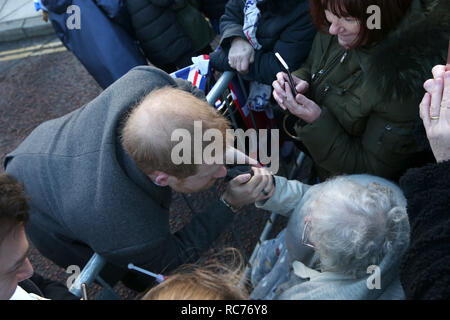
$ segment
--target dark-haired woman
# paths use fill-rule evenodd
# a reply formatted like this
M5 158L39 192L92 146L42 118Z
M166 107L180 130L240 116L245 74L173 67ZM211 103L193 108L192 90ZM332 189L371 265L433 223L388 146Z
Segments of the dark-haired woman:
M314 22L320 31L315 38L311 52L305 64L293 74L298 94L294 97L287 84L287 76L282 73L277 74L277 80L273 82L273 95L278 104L296 119L292 128L285 126L290 135L301 142L314 161L320 178L341 174L368 173L396 180L408 168L419 164L423 157L423 151L415 141L414 132L418 117L418 106L423 90L422 85L433 65L444 59L450 27L448 1L392 0L311 0L311 10Z
M225 12L220 21L220 30L221 34L220 49L210 55L211 65L214 69L222 71L236 71L244 75L246 79L269 85L271 84L280 70L280 66L274 54L276 52L280 53L290 67L294 70L299 67L308 55L316 30L313 25L309 9L308 0L231 0L226 5Z

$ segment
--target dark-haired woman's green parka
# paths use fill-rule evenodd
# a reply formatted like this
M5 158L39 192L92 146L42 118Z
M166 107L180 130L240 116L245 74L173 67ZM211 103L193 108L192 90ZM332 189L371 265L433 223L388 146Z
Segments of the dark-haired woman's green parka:
M369 48L345 49L338 44L337 37L318 32L308 59L302 67L293 74L310 83L310 87L307 96L321 107L322 111L320 117L310 124L302 125L299 120L295 126L297 134L312 156L321 178L341 174L368 173L396 180L407 168L419 165L423 156L423 148L417 144L414 135L419 118L419 105L424 93L423 82L431 76L431 70L434 65L445 63L446 49L449 41L450 19L449 1L443 0L436 6L436 1L426 1L414 0L410 10L400 23L398 27L381 42Z

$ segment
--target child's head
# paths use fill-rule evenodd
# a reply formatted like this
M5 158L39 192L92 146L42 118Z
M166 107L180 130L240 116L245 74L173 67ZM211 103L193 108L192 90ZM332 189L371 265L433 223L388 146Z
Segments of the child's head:
M243 300L248 299L248 294L245 288L240 283L243 266L241 254L235 249L226 249L212 259L203 264L191 265L187 265L183 266L176 271L163 282L157 286L148 291L143 298L145 300ZM221 261L226 257L232 257L232 263L228 263L218 262L219 258Z

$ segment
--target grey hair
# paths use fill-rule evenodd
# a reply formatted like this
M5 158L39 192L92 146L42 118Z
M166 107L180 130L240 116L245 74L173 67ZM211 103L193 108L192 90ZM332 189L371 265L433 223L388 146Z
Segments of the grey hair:
M311 215L311 223L310 240L314 244L316 252L320 257L321 270L345 274L355 278L360 278L366 276L368 265L379 265L385 256L392 251L394 244L408 247L409 239L409 226L405 203L400 197L397 192L393 192L390 188L374 183L363 186L345 177L338 177L323 183L322 187L302 206L303 215ZM399 244L399 240L405 242Z

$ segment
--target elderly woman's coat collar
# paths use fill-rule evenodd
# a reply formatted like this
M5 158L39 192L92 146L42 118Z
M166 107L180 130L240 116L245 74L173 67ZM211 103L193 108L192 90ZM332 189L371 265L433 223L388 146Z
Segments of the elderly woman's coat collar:
M302 262L298 261L294 261L292 265L294 274L303 279L309 279L309 281L318 281L339 280L352 279L350 276L333 272L320 272L314 269L305 266Z

